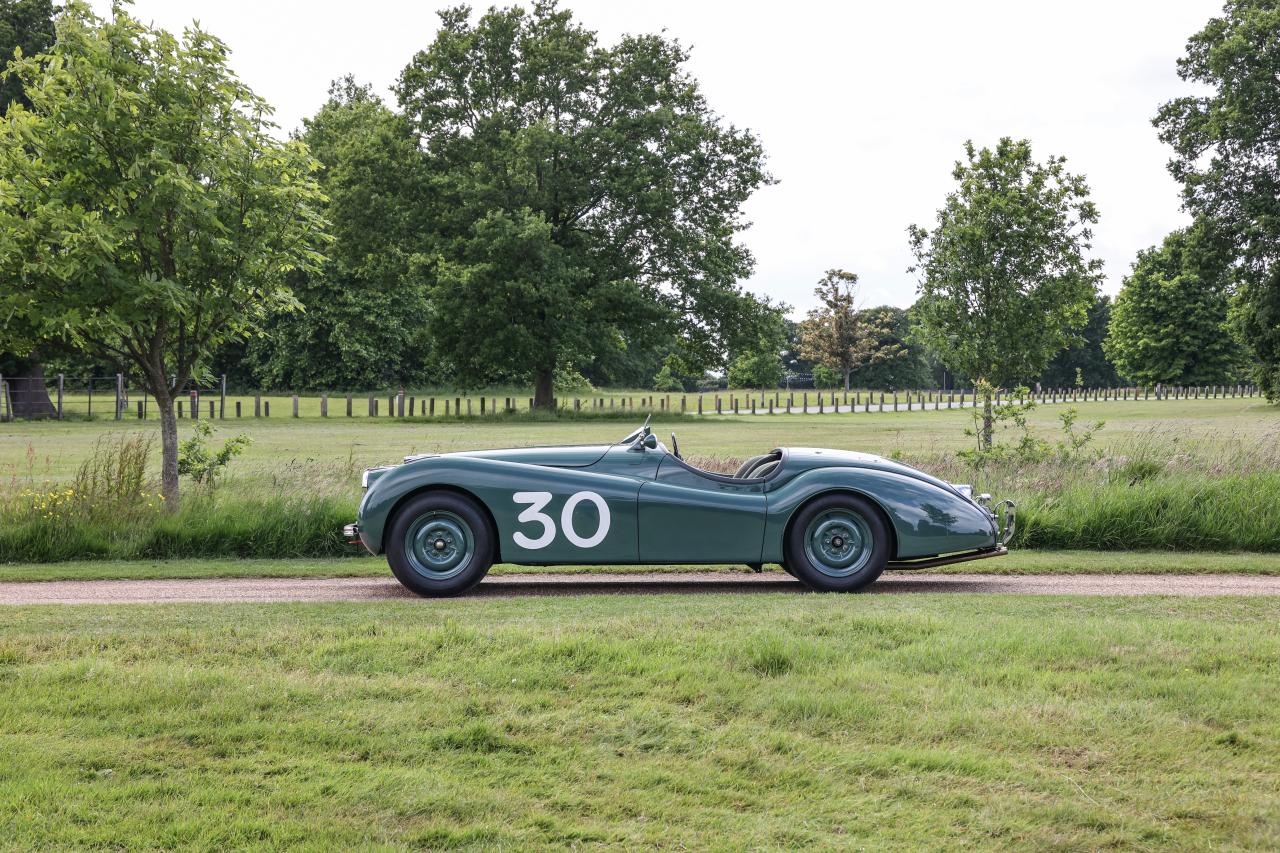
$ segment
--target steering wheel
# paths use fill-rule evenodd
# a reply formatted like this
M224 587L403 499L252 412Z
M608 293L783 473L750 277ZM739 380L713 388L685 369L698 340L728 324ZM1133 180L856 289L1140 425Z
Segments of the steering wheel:
M673 454L678 460L683 458L680 453L675 432L671 432L672 448Z

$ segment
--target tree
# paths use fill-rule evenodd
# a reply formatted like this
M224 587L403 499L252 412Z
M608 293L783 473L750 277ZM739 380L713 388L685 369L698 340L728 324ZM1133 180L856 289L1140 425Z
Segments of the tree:
M857 275L843 270L833 269L827 271L814 291L821 304L808 312L808 317L801 325L801 355L840 374L844 390L849 391L851 373L866 365L900 357L904 350L899 346L889 342L891 318L885 315L869 316L859 311L856 296Z
M952 174L959 186L948 195L932 232L913 225L908 229L917 264L910 269L920 275L917 337L947 364L986 386L980 447L991 447L993 388L1040 375L1050 359L1070 342L1073 332L1084 326L1100 280L1101 260L1086 260L1092 226L1099 218L1084 178L1067 172L1065 158L1050 156L1043 164L1033 160L1030 143L1002 138L994 150L965 143L966 161L956 163Z
M888 305L865 309L860 312L863 322L878 324L880 329L875 346L881 351L896 352L896 356L870 362L855 370L850 377L851 387L886 389L908 389L932 387L933 381L925 349L912 341L910 332L911 318L908 310Z
M18 103L30 107L30 101L26 98L20 78L16 75L4 75L4 67L16 56L32 56L43 52L52 45L55 39L54 8L51 0L0 0L0 115L4 114L10 103Z
M347 77L331 85L329 99L313 117L305 120L301 139L324 168L319 174L320 187L327 197L323 210L333 240L324 266L313 273L294 275L290 286L305 311L283 311L267 319L263 334L249 340L246 356L260 387L307 389L362 389L427 380L431 367L432 346L423 321L429 312L426 284L416 269L415 253L422 244L432 192L424 160L408 123L385 106L370 88Z
M1207 94L1178 98L1163 105L1154 120L1163 141L1173 146L1175 154L1169 165L1172 175L1184 184L1183 203L1194 215L1212 220L1217 231L1232 244L1239 286L1233 305L1233 321L1258 362L1256 373L1260 387L1272 401L1280 400L1280 37L1280 5L1273 0L1227 0L1221 17L1214 18L1187 42L1186 55L1178 61L1178 76L1208 89Z
M1203 220L1190 228L1173 231L1159 247L1141 251L1116 300L1104 349L1123 374L1146 386L1167 383L1192 385L1224 382L1240 369L1242 362L1240 347L1228 327L1228 313L1231 249Z
M756 341L739 349L728 366L727 377L729 386L735 388L776 388L783 377L783 365L780 355L786 345L786 328L781 310L776 313L772 323L768 324Z
M270 135L269 108L228 69L226 46L198 28L188 29L182 38L145 26L116 6L110 19L98 19L84 3L72 2L58 21L58 41L48 54L25 59L14 66L32 106L12 108L0 131L0 277L20 284L0 292L0 312L46 340L56 338L136 365L160 413L163 456L161 489L170 508L178 507L177 432L173 403L221 343L247 333L267 311L294 303L284 277L292 270L314 268L321 259L314 248L322 233L314 161L300 142L279 142Z
M50 0L0 0L0 119L4 116L10 104L29 105L18 76L6 73L7 64L16 56L31 56L45 51L55 41L54 8ZM14 386L13 408L19 416L29 417L46 416L55 412L43 381L43 365L39 357L31 351L29 337L14 334L14 342L29 344L16 352L0 353L0 375L10 377L23 373L21 394Z
M726 124L708 107L695 79L686 72L687 48L656 35L627 36L607 48L552 2L536 2L531 10L492 8L472 24L467 6L445 10L436 40L405 68L397 84L398 98L423 143L440 191L434 211L433 307L428 326L453 359L459 380L478 384L497 372L521 371L535 379L535 404L551 406L555 369L583 364L622 338L642 348L658 337L675 337L684 373L723 363L724 355L742 341L754 341L767 309L736 285L753 267L752 255L733 239L745 226L740 207L756 188L768 181L761 147L751 133ZM495 310L517 306L523 310L497 314Z
M1118 386L1121 380L1114 365L1103 350L1112 314L1112 303L1109 296L1098 294L1088 312L1086 324L1075 341L1053 358L1040 378L1040 382L1046 387L1064 388L1074 386L1079 382L1084 387L1094 388Z

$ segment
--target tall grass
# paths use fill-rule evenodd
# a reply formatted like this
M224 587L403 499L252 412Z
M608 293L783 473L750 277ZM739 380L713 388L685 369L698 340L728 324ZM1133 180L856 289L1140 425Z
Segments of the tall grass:
M355 555L359 552L342 541L339 528L356 517L358 472L353 462L290 461L273 470L271 478L237 479L234 468L216 489L187 487L180 512L166 512L146 467L151 448L139 435L100 440L69 486L36 479L39 454L29 447L27 476L12 478L0 499L0 562L46 562L79 559L157 559L191 557L297 557ZM896 454L897 458L951 482L973 482L977 490L1017 501L1019 522L1014 546L1048 549L1234 551L1280 552L1280 433L1251 439L1229 436L1190 440L1175 432L1153 430L1123 442L1101 456L1054 457L1029 463L1008 459L975 470L955 454ZM729 457L689 457L691 465L732 473L743 460Z
M0 562L48 562L78 559L160 559L203 556L286 557L355 555L339 534L342 525L354 519L357 503L349 484L357 480L350 464L331 466L292 462L281 467L267 484L237 488L233 474L217 487L186 485L181 510L167 513L148 468L152 439L139 434L99 439L69 486L34 479L36 452L28 450L28 474L24 482L15 478L0 500Z

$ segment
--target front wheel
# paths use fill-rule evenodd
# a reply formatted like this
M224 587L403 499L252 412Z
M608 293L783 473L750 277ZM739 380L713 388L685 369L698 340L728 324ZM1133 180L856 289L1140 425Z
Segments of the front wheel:
M788 569L793 576L815 590L849 592L864 588L880 576L890 556L891 540L887 524L878 509L866 499L851 495L837 494L818 498L801 508L790 525L785 546Z
M449 492L428 492L411 499L396 511L387 533L386 552L393 574L405 587L419 595L431 597L458 595L479 583L493 563L494 536L487 518L471 499Z

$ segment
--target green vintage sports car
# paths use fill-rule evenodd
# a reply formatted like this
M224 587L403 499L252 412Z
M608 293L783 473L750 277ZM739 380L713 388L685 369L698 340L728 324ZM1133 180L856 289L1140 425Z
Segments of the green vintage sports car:
M1001 555L1014 530L1013 502L1004 501L991 508L989 495L972 496L968 486L948 484L903 464L868 454L809 448L779 448L746 461L733 476L703 471L683 461L674 432L670 450L656 439L647 422L616 444L507 449L410 456L402 464L365 470L358 522L343 529L348 541L362 543L372 554L386 553L393 573L409 589L423 596L456 595L477 584L496 561L526 565L605 564L744 563L759 571L764 563L777 563L815 591L853 591L867 586L886 569L920 568Z

